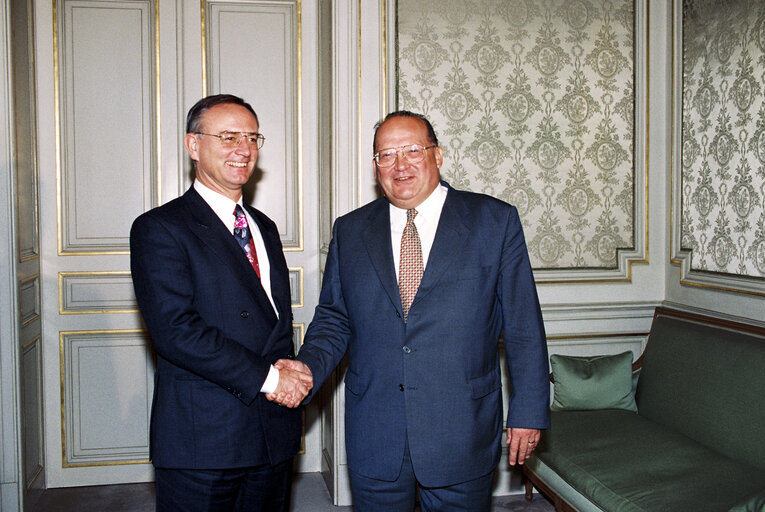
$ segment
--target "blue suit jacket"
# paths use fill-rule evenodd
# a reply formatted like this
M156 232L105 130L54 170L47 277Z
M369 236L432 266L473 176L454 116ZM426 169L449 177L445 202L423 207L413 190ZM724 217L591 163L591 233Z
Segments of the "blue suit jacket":
M294 455L300 447L301 421L300 411L283 408L267 401L260 391L273 361L294 355L288 271L276 225L262 213L244 205L262 232L269 259L272 295L279 312L278 319L256 275L237 242L213 211L192 187L183 196L138 217L131 228L131 268L137 300L157 353L157 364L151 422L151 457L156 468L228 468L280 462Z
M405 325L403 318L391 246L388 200L381 198L335 221L319 303L298 357L313 370L315 390L324 382L347 351L349 366L345 377L346 395L346 446L349 469L367 477L391 481L398 477L407 438L415 473L424 486L445 486L483 476L495 469L501 453L502 403L498 342L502 330L509 368L511 393L507 426L546 429L549 425L549 384L545 332L524 238L516 209L496 198L449 189L425 271Z

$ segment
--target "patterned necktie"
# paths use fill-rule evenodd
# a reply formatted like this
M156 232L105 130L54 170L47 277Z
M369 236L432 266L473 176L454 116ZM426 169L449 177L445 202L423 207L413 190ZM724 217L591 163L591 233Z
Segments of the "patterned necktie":
M409 310L418 288L423 274L423 262L421 244L414 219L418 212L414 208L407 210L407 221L403 233L401 241L399 279L399 285L404 321L406 322Z
M237 204L234 211L235 219L234 229L233 233L235 238L244 251L247 258L259 278L260 278L260 272L257 255L246 217L241 206Z

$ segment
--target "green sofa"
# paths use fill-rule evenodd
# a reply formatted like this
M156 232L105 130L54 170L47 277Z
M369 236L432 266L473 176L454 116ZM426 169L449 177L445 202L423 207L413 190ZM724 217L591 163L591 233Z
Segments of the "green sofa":
M657 307L644 354L626 371L635 388L625 383L623 375L616 380L598 374L624 365L612 358L570 358L558 361L561 377L566 370L567 397L553 365L554 395L551 429L543 434L541 443L523 468L527 500L532 500L532 486L550 498L558 511L696 512L713 511L765 511L765 328ZM595 405L588 409L585 394L594 390L618 394L617 399L591 398Z

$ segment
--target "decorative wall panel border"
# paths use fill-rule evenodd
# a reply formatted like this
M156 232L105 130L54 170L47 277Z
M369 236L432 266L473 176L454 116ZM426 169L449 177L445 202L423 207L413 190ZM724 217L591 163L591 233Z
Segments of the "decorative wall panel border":
M537 282L630 281L632 263L647 263L647 74L647 0L543 2L525 0L434 3L427 0L398 0L395 58L389 58L396 71L397 107L422 112L432 120L446 153L442 176L455 187L494 195L519 207Z
M13 89L16 93L13 98L14 120L13 136L15 149L14 156L16 223L17 250L19 263L39 258L39 222L36 103L36 80L34 48L34 11L32 2L20 2L14 5L12 39L13 48L11 52Z
M304 270L303 267L289 267L289 275L291 298L291 304L293 308L302 308L304 305L304 281L303 274Z
M133 219L155 205L157 196L158 152L155 120L159 109L155 102L156 13L154 1L60 0L54 3L54 33L56 81L59 183L58 190L59 253L63 255L80 254L124 254L129 250L128 232ZM113 83L122 84L116 97Z
M26 490L30 489L44 469L43 436L42 409L43 405L42 390L42 354L41 337L37 336L22 347L21 356L21 384L22 414L24 468L24 481Z
M92 271L88 272L60 272L58 277L59 295L59 314L123 313L138 313L138 309L134 293L131 275L130 271Z
M270 216L279 228L284 251L303 251L302 191L301 58L301 34L300 1L271 1L223 2L202 0L204 25L203 45L205 49L206 89L208 94L229 93L241 96L251 104L258 114L261 132L266 136L266 143L259 153L255 176L244 188L244 199ZM242 66L242 58L246 55L247 66ZM267 102L259 98L270 98Z
M25 327L29 325L40 318L41 302L40 275L36 274L20 281L18 289L19 297L19 306L21 327Z
M672 262L681 266L681 284L765 296L765 85L762 80L765 63L765 3L731 0L723 5L707 0L675 1L673 6L673 108L671 254Z
M62 455L63 467L149 463L149 424L151 399L153 391L153 365L147 332L140 330L103 330L99 331L64 331L60 333Z
M295 349L296 353L299 352L299 348L302 346L304 338L305 328L305 323L293 323L293 344L295 345Z

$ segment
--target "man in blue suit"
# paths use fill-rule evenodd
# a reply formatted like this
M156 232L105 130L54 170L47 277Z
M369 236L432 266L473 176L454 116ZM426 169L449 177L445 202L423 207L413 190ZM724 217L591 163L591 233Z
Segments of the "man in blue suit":
M271 365L279 359L293 357L292 320L288 272L276 226L266 215L242 202L242 187L252 175L263 140L256 113L248 103L232 95L215 95L200 100L188 113L184 145L195 165L195 183L184 195L137 218L131 228L131 269L137 300L158 357L151 420L151 457L156 470L156 511L288 511L293 456L301 448L301 412L269 402L263 394L275 392L302 395L311 388L311 379L286 368L278 370Z
M348 368L345 377L347 455L355 512L412 512L418 488L422 511L490 511L494 471L501 455L502 403L498 340L503 333L511 388L507 428L510 464L524 464L539 440L541 430L549 427L549 387L546 342L541 313L520 221L515 208L490 196L455 190L439 179L444 153L427 118L402 110L388 115L377 127L374 142L375 177L385 196L338 219L334 225L319 303L297 359L276 364L312 373L316 390L348 352Z

